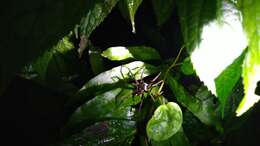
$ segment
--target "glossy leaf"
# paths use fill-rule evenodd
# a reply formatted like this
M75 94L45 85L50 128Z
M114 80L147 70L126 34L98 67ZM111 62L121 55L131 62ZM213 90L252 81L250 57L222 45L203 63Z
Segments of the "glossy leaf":
M223 5L223 12L220 19L211 22L204 26L201 37L202 37L202 41L200 43L191 54L191 60L196 73L199 77L213 94L217 96L215 83L214 81L221 73L227 67L237 58L239 57L247 45L247 41L244 33L240 19L240 14L236 7L229 3L225 2Z
M169 19L172 14L172 12L174 8L174 0L152 0L154 10L157 20L157 25L160 26L162 25Z
M110 84L118 82L121 80L126 80L133 79L137 80L141 78L141 76L145 77L151 74L156 72L156 67L153 66L140 61L135 61L124 65L113 68L112 69L102 73L98 75L86 83L81 90L84 90L91 87L98 86L105 84Z
M127 121L121 120L108 120L110 121L106 121L98 122L86 128L85 128L80 132L79 133L72 136L64 141L60 146L80 146L78 145L85 146L95 146L104 145L113 146L118 145L131 146L131 144L134 138L134 134L136 133L135 124L135 122L126 120Z
M137 46L135 47L111 47L104 51L103 50L102 56L114 61L116 60L117 61L129 59L133 58L137 60L156 60L160 59L160 55L159 54L154 48L142 46Z
M222 113L222 117L224 117L225 107L226 102L228 97L231 93L236 84L240 78L241 77L242 69L242 65L246 51L243 53L230 65L215 79L216 88L216 92L220 101L222 109L221 108Z
M236 112L238 117L239 116L241 115L245 112L257 102L260 98L260 96L259 96L255 94L255 90L257 85L257 83L260 79L260 60L259 62L260 54L260 32L260 26L259 28L260 22L260 2L256 0L247 1L243 0L240 0L239 3L243 16L243 24L244 28L247 33L247 37L249 41L249 49L244 62L242 74L243 79L244 89L245 95L240 104Z
M81 20L80 29L81 34L87 39L89 38L91 34L95 29L106 17L111 11L115 5L116 5L119 0L88 0L90 7L89 11L87 11L87 13L83 19Z
M122 2L120 4L122 13L125 15L126 15L126 12L125 12L127 9L127 16L125 17L129 17L131 22L132 28L132 32L135 33L136 33L135 24L135 15L137 11L143 0L122 0Z
M0 82L0 91L8 84L1 81L7 81L25 65L25 64L39 56L46 50L51 48L55 44L57 43L59 39L68 34L70 30L72 30L76 23L78 23L85 12L89 10L88 5L89 0L80 0L76 2L73 0L58 1L56 0L42 0L38 1L7 1L1 8L1 17L2 19L1 28L4 28L1 33L0 40L1 43L0 48L0 69L1 73Z
M222 0L212 0L208 1L202 0L196 0L196 2L192 0L177 0L176 3L181 26L182 33L184 38L184 42L186 46L188 52L191 53L193 50L201 40L201 37L202 27L206 24L213 20L217 17L217 15L221 13L221 4Z
M184 132L182 128L180 128L180 130L178 132L168 139L163 141L156 141L152 140L152 146L190 146L190 145L189 141Z
M161 141L166 140L171 137L179 131L181 127L182 123L182 113L181 109L178 104L177 104L173 102L168 102L167 104L161 105L156 109L151 119L148 121L146 129L147 134L148 138L157 141Z
M112 119L131 120L133 117L133 110L131 109L131 105L135 105L137 101L133 101L132 90L132 89L117 88L112 90L111 90L99 95L88 101L84 104L77 108L77 109L72 115L67 125L67 129L70 131L76 131L89 125L89 124L93 124L94 122L99 121L106 119ZM117 100L120 99L120 101Z
M188 109L191 112L203 123L207 125L212 125L221 130L220 120L218 119L217 114L215 111L215 106L217 106L213 104L213 100L214 98L205 88L198 93L197 94L198 97L194 97L187 92L182 85L178 83L176 79L169 75L167 78L166 82L169 86L176 98L178 102Z

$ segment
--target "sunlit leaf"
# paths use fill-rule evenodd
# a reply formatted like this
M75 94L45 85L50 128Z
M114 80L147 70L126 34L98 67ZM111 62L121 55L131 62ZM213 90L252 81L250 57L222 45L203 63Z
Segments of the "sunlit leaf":
M136 133L135 121L121 120L108 120L110 121L106 121L98 122L82 130L79 133L72 136L64 141L60 146L80 146L78 145L87 146L91 146L106 145L113 146L118 145L131 146L131 144L134 138L134 134Z
M157 19L157 23L159 27L160 26L164 24L170 17L172 14L172 12L174 8L174 0L152 0L154 11Z
M255 94L255 90L257 85L257 83L260 79L260 25L260 1L258 0L240 0L239 3L243 16L243 24L244 28L247 33L247 37L249 41L249 49L244 62L242 74L243 79L244 89L245 95L236 111L238 117L239 116L241 115L245 112L257 102L260 98L260 96L259 96Z
M103 50L102 56L107 58L111 60L115 60L117 61L129 59L134 58L132 59L141 60L156 60L160 59L160 55L159 54L154 48L142 46L137 46L135 47L111 47L104 51Z
M143 0L123 0L120 2L120 6L122 7L120 7L123 14L126 15L128 15L124 17L129 17L131 22L132 28L132 32L135 33L136 33L135 24L135 15L137 11ZM128 14L125 14L126 13Z
M247 45L247 41L243 31L242 25L240 19L240 14L238 10L231 4L227 3L223 3L223 12L221 16L220 20L216 20L209 23L203 27L201 38L202 39L200 43L192 53L191 55L191 59L194 68L201 81L203 81L210 91L217 96L216 91L215 83L214 81L226 67L230 65L235 59L239 57Z
M215 79L216 91L216 92L221 103L222 110L221 108L222 113L222 117L224 117L225 107L226 102L228 97L231 93L236 84L240 78L241 76L242 69L242 65L246 51L243 53L230 65Z
M179 131L181 127L182 123L182 113L181 109L178 104L177 104L173 102L169 102L166 104L160 105L155 111L151 119L148 121L146 129L147 134L148 138L157 141L161 141L166 140L171 137Z
M181 26L182 33L184 38L184 42L188 51L190 54L200 41L201 39L202 26L203 27L205 23L206 24L215 19L221 12L221 4L222 0L196 0L196 2L192 0L177 0L176 3Z

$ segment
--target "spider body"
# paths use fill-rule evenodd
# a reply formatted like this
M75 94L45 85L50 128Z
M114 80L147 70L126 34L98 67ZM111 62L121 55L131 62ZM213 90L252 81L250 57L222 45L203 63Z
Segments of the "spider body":
M142 76L140 80L135 80L135 83L133 83L134 87L133 94L133 96L141 96L141 101L139 107L139 112L142 106L143 101L144 93L149 93L149 94L154 101L156 100L154 99L152 94L150 92L152 88L159 84L163 82L162 80L161 80L157 82L156 82L159 77L161 73L159 73L156 77L147 83L144 80Z

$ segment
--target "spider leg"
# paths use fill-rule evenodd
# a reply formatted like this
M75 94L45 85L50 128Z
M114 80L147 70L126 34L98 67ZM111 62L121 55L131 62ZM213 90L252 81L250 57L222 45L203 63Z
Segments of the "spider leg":
M141 96L141 100L138 110L140 112L142 107L143 101L143 93Z
M161 75L161 71L152 81L151 79L151 83L155 82L159 77Z

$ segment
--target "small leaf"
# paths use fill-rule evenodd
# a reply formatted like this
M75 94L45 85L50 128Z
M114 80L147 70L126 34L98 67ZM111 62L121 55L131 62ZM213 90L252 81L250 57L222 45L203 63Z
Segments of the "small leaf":
M182 123L182 113L181 109L178 104L177 104L173 102L169 102L169 103L162 105L161 105L155 110L154 114L150 120L148 122L146 129L147 134L150 140L151 139L157 141L161 141L165 140L169 138L175 134L180 130Z
M195 73L194 68L193 70L193 66L189 57L187 57L187 59L186 57L182 63L181 68L182 73L185 75L191 75Z
M152 0L154 11L157 19L157 23L159 27L160 26L166 22L170 17L174 8L173 9L174 5L174 1L172 0Z
M251 1L244 0L240 0L239 3L243 16L243 24L244 28L247 33L247 37L249 41L249 49L247 54L246 55L244 62L242 74L244 87L244 91L245 95L236 111L237 116L241 115L249 109L257 102L259 101L260 97L254 93L257 86L257 83L260 79L260 42L260 1L258 0L249 0Z
M114 61L119 61L133 58L137 60L156 60L160 59L160 55L159 54L154 48L142 46L137 46L135 47L111 47L106 50L101 54L102 56Z

